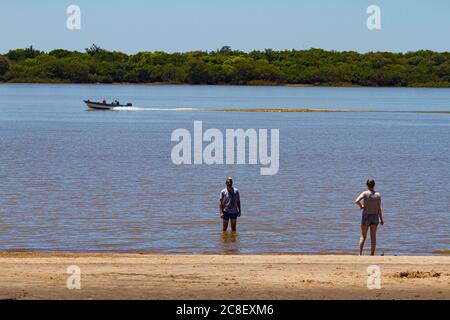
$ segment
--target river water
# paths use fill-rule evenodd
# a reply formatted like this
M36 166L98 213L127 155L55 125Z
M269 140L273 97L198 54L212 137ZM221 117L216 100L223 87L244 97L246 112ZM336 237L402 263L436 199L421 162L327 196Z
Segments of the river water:
M370 176L375 178L383 200L385 225L379 228L378 252L389 254L428 254L450 248L450 114L419 113L414 111L450 111L450 89L268 87L206 86L92 85L1 84L0 89L0 250L81 251L133 251L177 253L283 253L356 252L359 238L360 212L353 202L360 192L365 191L365 180ZM261 165L175 165L171 159L171 134L175 129L184 128L192 132L195 120L203 122L204 129L279 129L279 170L276 175L264 176L260 174ZM222 234L217 201L228 175L234 176L236 188L240 189L243 215L239 220L237 234ZM375 110L380 112L309 113L210 112L227 108L297 108L363 110ZM81 99L113 99L134 103L134 108L121 108L117 111L88 111ZM173 110L177 108L190 108L194 110Z

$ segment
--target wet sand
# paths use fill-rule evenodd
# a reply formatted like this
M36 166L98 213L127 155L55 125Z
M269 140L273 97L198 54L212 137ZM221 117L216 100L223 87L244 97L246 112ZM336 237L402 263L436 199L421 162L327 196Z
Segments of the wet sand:
M242 108L230 108L226 109L217 109L212 111L221 112L268 112L273 113L278 112L282 112L286 113L287 112L298 113L319 112L327 113L348 112L371 112L368 110L369 111L359 110L344 110L324 109L320 109L298 108Z
M432 111L412 111L390 110L360 110L338 109L321 109L299 108L228 108L226 109L216 109L210 111L219 112L233 112L256 113L261 113L265 112L270 113L315 113L313 112L322 113L404 113L427 114L450 114L450 111Z
M450 256L387 256L381 257L338 255L168 255L146 254L100 254L82 253L78 254L40 253L0 253L0 299L266 299L450 299ZM81 290L68 290L66 284L68 278L67 267L71 265L78 265L81 270ZM367 269L368 265L378 265L381 269L381 289L368 290L367 285Z

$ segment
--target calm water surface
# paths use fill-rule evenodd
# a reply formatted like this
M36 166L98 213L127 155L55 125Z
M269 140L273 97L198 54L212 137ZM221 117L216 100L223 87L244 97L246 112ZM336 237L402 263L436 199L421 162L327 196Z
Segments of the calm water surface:
M450 110L450 89L307 88L291 87L130 86L126 85L4 85L0 86L0 250L17 249L56 251L109 251L134 250L186 253L355 252L359 237L360 213L352 202L361 191L368 176L376 177L378 190L382 195L386 225L379 230L379 251L388 254L426 254L450 248L450 115L409 113L219 113L207 111L216 108L250 108L269 107L292 108L365 109L384 111ZM204 128L280 128L280 170L276 176L260 176L259 165L175 166L171 161L171 132L179 127L193 130L193 120L202 120ZM242 197L243 211L237 235L222 235L217 206L219 194L227 175L233 175ZM83 98L98 99L106 98L135 103L136 109L118 111L88 111L82 102ZM196 111L173 111L172 108L196 108Z

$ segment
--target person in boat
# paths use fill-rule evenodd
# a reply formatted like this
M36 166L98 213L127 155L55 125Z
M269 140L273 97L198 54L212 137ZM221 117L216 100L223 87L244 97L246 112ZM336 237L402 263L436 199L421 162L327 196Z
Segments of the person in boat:
M375 185L375 181L373 179L369 178L366 183L368 190L361 193L355 201L355 205L356 203L362 211L361 226L361 235L359 245L359 255L361 256L363 253L364 244L367 236L368 229L370 228L371 244L371 253L372 257L375 253L376 245L376 238L377 228L379 224L384 225L381 206L381 198L380 194L374 190ZM364 200L364 204L360 204L362 200Z
M241 207L239 190L233 187L233 177L228 177L225 182L226 188L221 191L220 198L219 209L220 207L220 216L223 220L223 232L226 232L228 228L229 220L231 220L231 228L233 232L236 232L237 218L241 216Z
M104 104L106 104L107 103L105 99L103 99L102 102Z

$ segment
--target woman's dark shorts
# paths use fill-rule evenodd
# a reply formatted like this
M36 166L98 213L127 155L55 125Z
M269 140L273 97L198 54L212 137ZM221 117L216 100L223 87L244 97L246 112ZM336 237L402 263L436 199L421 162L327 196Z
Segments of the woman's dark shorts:
M372 214L364 213L363 211L361 222L361 226L379 225L379 218L378 214Z
M224 212L223 219L225 220L236 219L238 217L238 213L230 213Z

